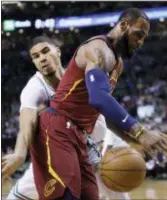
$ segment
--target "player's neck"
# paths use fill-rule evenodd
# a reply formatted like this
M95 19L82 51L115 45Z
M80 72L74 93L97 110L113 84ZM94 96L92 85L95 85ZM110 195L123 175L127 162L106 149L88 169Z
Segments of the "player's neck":
M56 72L48 76L43 76L48 85L51 85L49 86L53 87L57 86L62 78L62 77L64 73L64 69L61 67L59 67L56 71Z
M112 41L112 45L118 55L120 55L120 51L121 50L117 49L117 45L120 38L120 33L119 26L118 28L117 26L113 28L107 35L107 37L111 39Z
M64 70L61 65L60 65L56 71L55 75L58 80L60 81L61 80L63 76L65 71Z
M120 38L121 37L120 34L120 28L116 26L116 27L113 28L107 35L107 36L113 40L113 45L116 46L117 42Z
M115 50L119 58L120 57L125 58L129 58L129 56L127 50L128 46L126 38L121 33L120 27L118 26L117 26L111 30L107 35L107 37L111 38L113 42L113 47Z

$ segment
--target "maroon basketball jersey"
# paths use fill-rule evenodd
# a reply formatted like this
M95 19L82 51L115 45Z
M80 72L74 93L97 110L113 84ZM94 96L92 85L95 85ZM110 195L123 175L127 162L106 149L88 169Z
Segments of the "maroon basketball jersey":
M74 122L81 128L85 130L89 133L91 133L95 124L96 120L100 114L98 110L94 108L89 104L89 100L88 93L85 83L85 71L78 67L75 61L75 57L77 52L77 50L76 50L73 56L63 77L56 91L56 93L51 101L51 107L57 110L57 112L66 116L72 120ZM121 68L118 62L117 63L112 71L110 77L110 81L112 90L112 92L115 87L118 78L120 74ZM93 40L98 39L105 41L109 48L113 50L112 47L110 40L104 35L100 35L90 39L82 44L81 45Z

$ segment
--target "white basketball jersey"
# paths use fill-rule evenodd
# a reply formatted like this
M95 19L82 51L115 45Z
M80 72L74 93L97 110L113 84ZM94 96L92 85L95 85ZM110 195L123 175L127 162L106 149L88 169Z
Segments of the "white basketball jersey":
M107 127L105 119L103 115L99 115L98 119L96 121L92 134L90 135L93 140L97 143L98 143L104 140L105 137L107 132Z
M20 100L21 98L21 105L20 110L24 108L29 108L36 109L38 110L41 104L45 105L49 105L49 101L51 98L55 93L54 89L46 83L41 73L40 72L36 72L36 74L30 78L30 79L26 85L23 89L21 93ZM33 170L32 168L32 164L31 162L29 167L21 178L19 179L17 183L12 189L9 194L7 198L7 200L16 199L16 200L21 199L39 199L34 180Z
M21 101L21 105L20 110L23 108L27 108L38 109L41 104L48 105L49 105L49 101L51 98L55 93L54 89L50 86L47 84L42 75L40 72L35 72L37 73L33 76L31 78L23 89L21 93L20 99Z

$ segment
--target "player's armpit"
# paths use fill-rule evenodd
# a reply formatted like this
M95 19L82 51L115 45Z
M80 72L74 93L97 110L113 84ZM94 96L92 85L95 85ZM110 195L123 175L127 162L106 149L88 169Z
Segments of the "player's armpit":
M38 111L34 109L28 108L23 108L20 113L20 131L17 140L15 148L15 153L20 154L27 154L28 149L33 140L33 138L35 131L37 123L38 117Z

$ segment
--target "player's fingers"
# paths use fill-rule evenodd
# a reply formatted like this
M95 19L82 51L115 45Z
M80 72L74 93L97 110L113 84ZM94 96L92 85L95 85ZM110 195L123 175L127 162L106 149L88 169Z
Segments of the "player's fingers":
M1 163L1 167L4 168L7 163L5 161Z
M8 178L4 175L2 175L2 183L6 183L5 182L7 179Z
M2 170L2 176L7 176L7 174L10 174L10 167L7 165L3 167Z
M161 133L159 134L163 137L167 144L167 134Z
M154 147L152 147L155 151L162 152L163 152L163 148L161 147L159 143L156 144L152 146Z
M161 132L160 135L167 139L167 134Z
M163 138L162 139L159 143L160 145L163 149L163 150L167 152L167 144L166 146L165 142Z
M2 175L2 182L3 184L8 181L12 182L12 178L8 176L4 175L3 177Z
M161 139L163 143L163 144L167 146L167 136L163 134L162 137L162 139Z
M7 165L7 161L5 159L2 163L1 161L1 167L3 168L5 168L3 167Z

